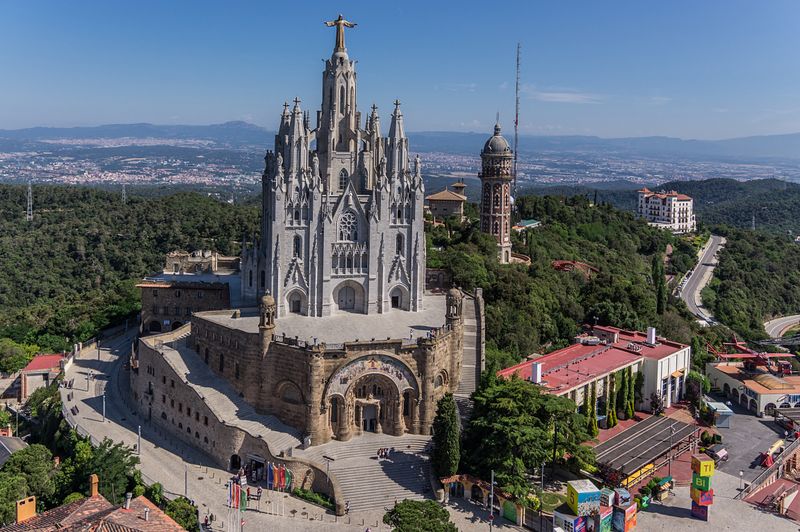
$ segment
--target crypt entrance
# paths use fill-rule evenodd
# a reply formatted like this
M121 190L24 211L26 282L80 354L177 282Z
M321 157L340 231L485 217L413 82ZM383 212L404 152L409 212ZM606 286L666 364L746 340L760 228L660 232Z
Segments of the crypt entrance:
M388 434L398 436L412 431L417 421L417 403L418 393L415 379L407 367L400 361L391 357L380 355L374 355L355 360L341 368L333 375L327 390L328 425L333 438L344 441L367 432Z

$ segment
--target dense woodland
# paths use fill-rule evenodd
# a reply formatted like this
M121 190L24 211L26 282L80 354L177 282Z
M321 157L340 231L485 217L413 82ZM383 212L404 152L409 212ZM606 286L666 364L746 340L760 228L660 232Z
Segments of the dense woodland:
M532 266L500 266L496 259L496 247L492 238L479 232L476 223L457 225L452 222L429 232L428 266L449 268L453 272L455 284L467 289L483 288L487 306L487 351L490 361L506 367L535 352L567 345L583 323L608 324L641 330L651 325L657 327L661 334L688 343L692 335L692 321L683 304L662 292L659 305L653 264L662 260L669 243L673 249L672 257L666 268L668 273L681 273L693 265L695 250L691 242L651 227L626 212L619 211L608 205L594 205L584 197L563 198L527 196L518 201L520 217L540 220L543 225L522 235L514 235L514 250L532 257ZM587 279L581 273L556 271L550 263L558 259L583 261L601 270Z
M747 339L765 338L763 322L773 317L800 313L800 246L787 236L770 234L763 232L719 227L715 232L727 237L727 243L720 255L720 260L710 284L703 292L703 301L713 312L717 319Z
M243 233L251 234L256 230L259 210L256 205L234 206L193 192L153 197L129 197L126 204L122 203L120 194L78 187L34 187L34 220L29 223L25 221L26 188L17 186L0 186L0 338L7 338L22 346L0 341L0 367L6 354L20 357L20 350L32 345L47 351L66 349L74 342L86 340L108 325L134 315L139 307L136 280L163 267L165 253L172 250L214 249L224 253L238 254Z

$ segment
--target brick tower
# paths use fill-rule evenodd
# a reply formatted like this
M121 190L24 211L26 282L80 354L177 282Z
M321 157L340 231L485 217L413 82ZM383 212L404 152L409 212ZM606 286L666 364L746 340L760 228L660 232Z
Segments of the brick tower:
M501 263L506 264L511 261L511 240L510 236L511 224L511 184L513 180L512 166L513 162L513 153L507 141L501 134L501 128L498 122L494 129L494 134L487 140L481 153L482 167L479 175L482 185L481 204L480 209L481 231L495 237L498 247L498 258Z

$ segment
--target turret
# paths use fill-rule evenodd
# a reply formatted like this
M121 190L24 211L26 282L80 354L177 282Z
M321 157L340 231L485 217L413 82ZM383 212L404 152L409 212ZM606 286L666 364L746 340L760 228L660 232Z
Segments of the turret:
M385 149L387 160L388 172L390 179L403 176L408 169L408 142L404 132L403 117L400 107L400 101L396 100L388 135Z
M266 294L260 299L259 312L259 332L262 357L266 355L270 343L275 330L276 307L275 300L271 294Z

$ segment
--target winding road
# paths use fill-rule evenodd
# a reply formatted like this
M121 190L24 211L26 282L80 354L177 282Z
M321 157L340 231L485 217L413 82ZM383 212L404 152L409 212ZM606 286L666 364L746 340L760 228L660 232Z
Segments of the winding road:
M764 327L768 335L773 338L778 338L782 336L785 331L793 326L800 324L800 315L792 315L788 316L777 318L764 323Z
M713 316L702 304L701 292L711 279L718 261L716 256L718 251L724 246L726 238L712 234L698 261L697 265L679 289L679 295L686 304L692 314L702 323L708 325L717 324Z

